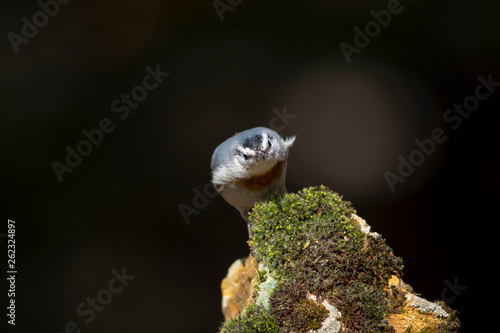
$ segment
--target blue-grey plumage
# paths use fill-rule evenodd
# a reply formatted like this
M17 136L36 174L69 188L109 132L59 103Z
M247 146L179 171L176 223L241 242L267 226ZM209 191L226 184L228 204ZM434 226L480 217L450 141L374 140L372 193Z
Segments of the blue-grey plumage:
M239 210L244 220L248 222L248 213L257 201L266 199L271 194L285 191L285 183L287 160L289 148L293 145L295 137L284 139L273 130L263 127L257 127L236 134L219 145L214 151L211 162L212 174L212 181L217 190L227 202ZM250 225L248 225L250 237Z

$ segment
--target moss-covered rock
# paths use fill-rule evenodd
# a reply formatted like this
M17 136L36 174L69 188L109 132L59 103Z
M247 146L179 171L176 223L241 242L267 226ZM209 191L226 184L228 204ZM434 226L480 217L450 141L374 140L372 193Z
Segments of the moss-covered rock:
M403 332L409 325L403 324L395 328L399 315L404 318L404 310L411 308L410 287L406 285L390 286L389 281L400 281L403 268L402 260L394 255L381 236L372 232L366 222L357 216L351 204L324 186L307 188L296 194L289 193L273 197L267 202L257 204L250 216L253 238L250 242L251 252L261 267L255 270L255 304L256 308L248 307L240 315L226 322L222 332L261 332L249 330L249 314L255 319L256 313L267 321L267 326L271 322L283 332ZM453 323L450 316L437 318L431 332L446 332L439 327L446 327L447 332L457 332L458 322L454 316ZM429 316L438 317L441 312L448 314L441 306L429 302ZM266 284L266 294L259 295L259 283L268 284L270 280L278 283L272 283L272 291Z

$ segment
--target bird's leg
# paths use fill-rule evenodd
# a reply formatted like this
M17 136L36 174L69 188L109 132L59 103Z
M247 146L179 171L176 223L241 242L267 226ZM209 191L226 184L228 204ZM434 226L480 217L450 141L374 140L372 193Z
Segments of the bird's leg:
M249 239L252 239L252 236L251 225L249 221L247 221L247 225L248 231Z
M242 210L241 215L246 222L247 223L247 227L249 238L250 239L252 239L251 225L249 220L248 211L243 211Z

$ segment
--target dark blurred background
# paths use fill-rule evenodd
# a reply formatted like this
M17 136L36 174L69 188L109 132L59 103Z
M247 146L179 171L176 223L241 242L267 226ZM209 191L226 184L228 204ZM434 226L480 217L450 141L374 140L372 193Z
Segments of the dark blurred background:
M35 1L3 1L0 6L0 125L2 234L7 232L7 218L16 221L16 325L12 332L64 332L67 321L75 321L84 332L216 332L222 320L220 282L232 262L248 254L246 227L238 212L219 197L208 199L187 224L178 208L181 203L193 207L194 189L202 190L210 182L210 156L217 145L236 132L257 126L269 126L277 111L295 116L279 124L283 136L298 135L289 157L287 189L295 192L306 186L325 184L353 203L358 212L405 261L405 280L430 301L446 296L452 308L459 310L464 332L480 332L479 326L486 325L486 301L495 295L495 237L498 214L500 86L455 131L443 119L444 112L475 93L479 75L500 82L500 3L495 1L401 1L399 12L348 64L338 45L343 42L354 45L355 27L363 29L373 18L369 11L387 9L388 1L221 1L229 8L220 19L212 1L162 1L158 0L72 1L59 7L53 17L36 14L43 7ZM400 155L406 159L417 147L413 141L428 139L435 128L443 128L448 138L392 192L383 174L387 171L397 173ZM76 149L78 143L106 117L116 126L71 173L64 173L60 182L51 165L55 161L65 165L66 145ZM88 324L75 308L107 287L113 271L123 269L135 278ZM148 67L170 73L123 120L110 108L113 101L142 83ZM33 14L40 26L36 35L13 47L13 33L23 39L23 16L33 23ZM2 276L6 276L7 247L5 241L0 244ZM3 277L1 315L4 326L7 286ZM456 280L462 289L454 293L448 286Z

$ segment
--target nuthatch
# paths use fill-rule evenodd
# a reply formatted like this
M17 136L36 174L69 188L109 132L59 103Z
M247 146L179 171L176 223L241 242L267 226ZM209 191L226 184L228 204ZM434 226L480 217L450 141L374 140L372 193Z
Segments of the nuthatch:
M288 152L295 140L295 136L285 139L281 138L279 134L274 131L264 127L257 127L236 134L219 145L214 151L211 162L212 176L212 182L217 190L227 202L236 208L247 223L249 235L251 239L251 227L247 215L257 201L266 199L270 194L284 192Z

